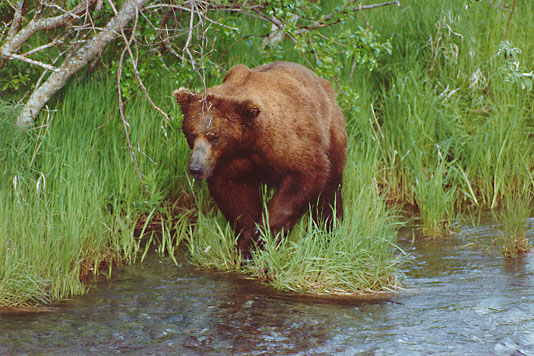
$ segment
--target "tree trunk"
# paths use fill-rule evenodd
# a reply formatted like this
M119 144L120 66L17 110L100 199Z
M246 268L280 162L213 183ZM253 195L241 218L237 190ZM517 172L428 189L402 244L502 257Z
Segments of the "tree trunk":
M66 58L57 71L52 73L49 77L42 85L35 89L25 105L17 120L17 125L21 127L28 127L32 125L39 112L48 101L66 82L69 77L85 65L92 58L106 47L106 45L120 33L120 29L127 25L131 19L135 16L139 8L145 4L148 0L127 0L118 12L118 16L112 18L103 30L95 35L86 45L76 51L70 56Z

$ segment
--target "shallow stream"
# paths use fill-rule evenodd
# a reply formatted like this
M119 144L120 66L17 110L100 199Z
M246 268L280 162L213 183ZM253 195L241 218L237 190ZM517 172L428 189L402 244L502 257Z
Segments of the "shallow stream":
M399 243L411 256L414 262L405 266L403 282L407 290L389 301L370 301L332 302L305 300L275 292L261 284L227 274L197 271L184 262L178 267L169 260L153 256L141 264L126 267L111 280L103 280L85 296L74 298L54 306L51 312L19 315L0 315L0 355L107 355L111 354L146 355L469 355L534 355L534 252L515 260L506 260L493 246L490 239L499 233L498 227L489 224L471 228L464 227L453 239L433 242L415 238L415 243L410 244L411 232Z

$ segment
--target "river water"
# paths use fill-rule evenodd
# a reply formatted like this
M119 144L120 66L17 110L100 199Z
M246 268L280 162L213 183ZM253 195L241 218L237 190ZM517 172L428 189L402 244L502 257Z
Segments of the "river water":
M229 274L197 271L183 259L180 267L166 259L153 256L141 264L125 267L111 280L101 280L87 295L56 304L51 312L17 315L0 315L0 355L104 355L117 354L140 355L510 355L534 355L534 252L516 260L505 259L491 243L491 238L500 232L495 226L488 224L472 228L464 227L454 238L438 241L416 239L413 244L407 239L401 238L400 244L410 255L413 261L405 266L403 282L406 290L388 301L368 301L334 302L306 300L273 291L256 282L241 279Z

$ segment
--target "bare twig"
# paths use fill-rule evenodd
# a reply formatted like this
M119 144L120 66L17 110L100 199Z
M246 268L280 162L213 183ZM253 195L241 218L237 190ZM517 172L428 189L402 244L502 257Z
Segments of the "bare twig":
M297 36L310 31L335 25L341 22L341 19L337 16L355 12L361 12L364 10L369 10L390 5L395 5L400 6L400 0L394 0L381 3L366 5L362 5L361 3L357 6L343 10L337 10L323 17L321 21L317 21L310 25L303 26L297 25L297 30L293 31L293 35ZM262 45L264 47L267 45L272 45L282 40L282 34L290 38L293 42L297 43L297 41L291 34L282 32L285 26L286 25L273 16L267 16L258 8L253 8L250 10L257 14L259 18L272 23L271 32ZM296 17L292 17L290 21L296 22L298 18L298 14L294 13Z
M504 39L503 41L506 42L507 38L507 35L510 23L515 10L516 0L513 0L511 11L505 28Z
M9 41L5 41L3 46L0 49L0 67L4 65L6 61L5 58L9 58L10 55L15 54L20 47L24 43L34 34L39 31L54 29L65 25L73 21L95 4L95 0L84 0L77 5L73 10L66 12L59 16L48 18L40 18L40 12L36 13L33 19L23 28L17 31L13 30L13 34L10 28L11 37ZM20 28L20 22L23 18L19 18L19 23L13 20L12 28ZM20 11L16 11L16 16L23 17L23 6Z
M199 3L206 4L206 3L199 1L192 0L196 4L192 7L186 7L178 5L170 4L156 4L147 6L146 9L153 9L162 8L177 9L188 12L192 11L198 14L197 8ZM230 26L224 24L209 18L205 15L205 21L209 22L222 27L236 31L240 29ZM221 8L210 6L209 9L223 10ZM235 7L230 9L235 10ZM205 6L206 10L209 8ZM206 14L207 16L207 11Z
M401 7L400 0L392 0L394 1L389 1L382 3L373 4L367 5L360 5L353 8L352 8L351 12L352 11L368 10L384 6L392 5L394 4Z
M385 6L394 5L400 6L400 0L395 0L393 1L388 1L386 2L367 5L362 5L360 2L360 5L350 8L347 10L336 11L325 16L320 22L316 22L314 25L302 27L302 31L311 30L334 25L340 22L339 18L332 22L328 22L333 19L336 15L345 14L358 11L360 12L364 10L369 10Z
M60 11L61 12L66 15L68 15L75 19L79 19L81 18L80 14L78 14L74 12L63 9L63 8L56 4L51 4L45 1L41 1L41 5L45 7L53 8Z
M199 69L196 62L194 57L191 52L191 43L193 36L193 31L199 26L203 27L201 33L204 34L204 16L202 16L201 11L198 7L196 1L192 0L190 2L190 14L188 34L187 40L183 50L187 55L190 61L191 66L193 71L196 72L203 85L204 92L207 91L205 78L203 65L204 61L203 54L203 46L201 46L201 68ZM195 14L199 15L199 22L195 25L194 18L195 20ZM204 37L202 37L202 45L204 41Z
M61 41L56 39L51 42L46 44L32 49L20 55L20 56L25 57L40 51L48 48L53 47L61 43L64 43Z
M184 57L177 53L175 49L172 46L170 40L168 28L168 22L171 17L174 13L174 8L169 8L161 19L160 24L159 31L159 35L161 42L162 47L160 51L163 52L163 49L165 49L174 56L183 61Z
M191 8L189 26L189 30L187 39L183 49L184 51L189 57L191 61L192 69L196 71L195 63L194 59L190 51L190 44L192 39L194 24L194 13L193 11L194 7L194 3L192 0L190 3Z
M5 54L4 56L8 59L14 59L22 61L30 64L39 66L44 68L50 71L56 72L60 70L59 69L51 65L46 64L36 60L31 59L21 55L13 54L14 53L10 54Z
M119 25L121 35L125 41L127 50L131 59L132 65L136 79L138 82L145 96L153 108L162 114L165 118L167 123L170 119L169 116L160 108L154 103L152 99L148 93L144 84L141 78L137 68L137 62L134 58L133 54L130 47L130 43L127 39L123 26ZM116 17L118 13L116 9L111 0L108 0L108 2L112 8ZM137 24L138 16L137 11L135 16ZM132 31L132 39L135 35L135 31Z
M132 162L139 177L141 184L146 192L150 192L149 191L145 184L141 173L139 167L135 154L134 150L132 146L129 134L129 129L130 125L127 121L125 117L124 104L122 97L121 82L123 63L125 53L130 50L130 44L134 37L134 30L130 39L125 39L125 47L121 54L117 71L117 81L118 95L119 109L128 147L130 153L130 157ZM135 23L134 27L137 25Z
M190 0L190 14L188 36L183 50L189 58L192 69L199 77L203 85L202 108L205 120L202 125L208 130L211 126L211 116L206 114L210 111L210 106L207 101L207 88L205 76L204 57L204 49L206 41L205 35L207 31L206 24L206 19L207 7L198 6L203 3L200 1ZM200 42L200 69L191 52L191 44L193 37L193 32L197 29L197 38ZM195 13L198 17L198 21L195 25Z

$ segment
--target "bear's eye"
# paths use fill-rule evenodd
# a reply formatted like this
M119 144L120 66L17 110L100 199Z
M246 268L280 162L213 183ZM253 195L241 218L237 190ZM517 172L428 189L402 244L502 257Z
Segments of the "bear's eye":
M208 141L208 142L213 143L217 143L219 141L219 137L215 133L211 133L211 132L207 134L206 133L206 137Z

